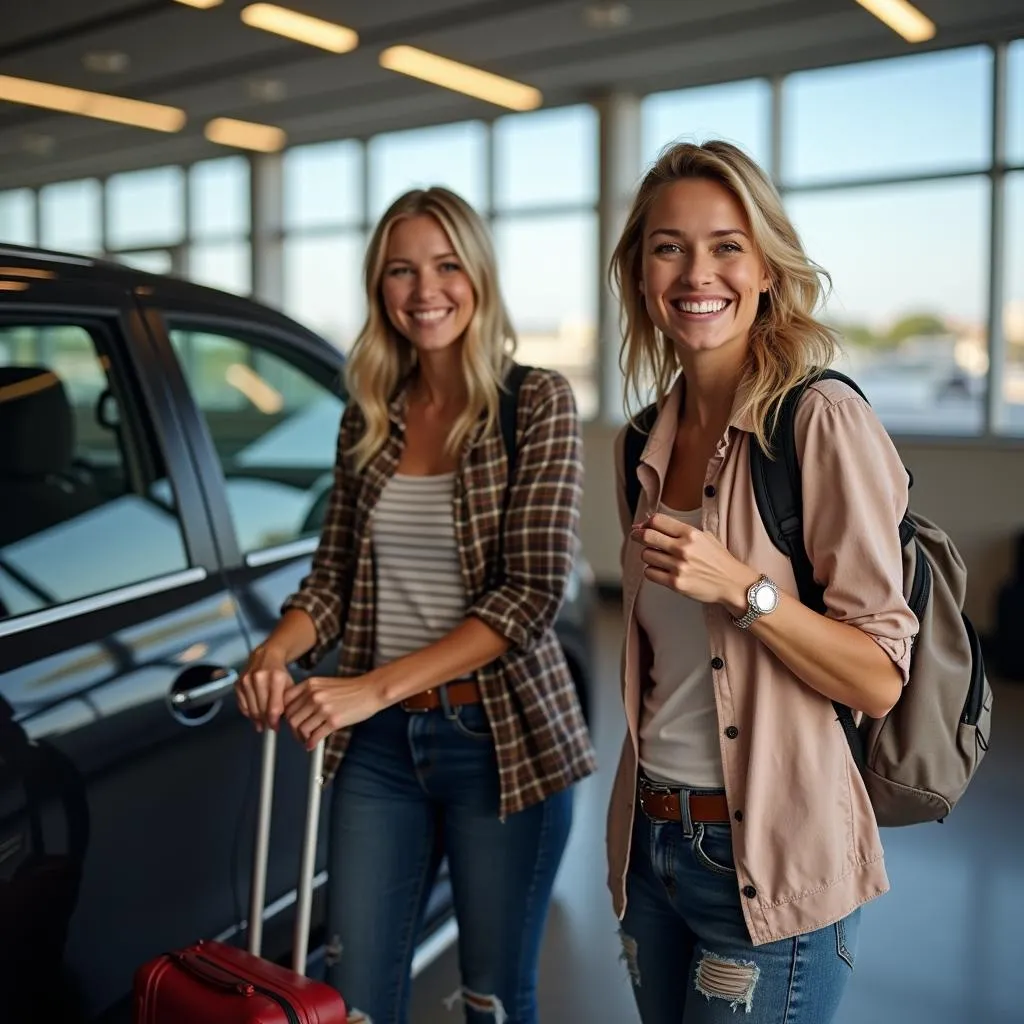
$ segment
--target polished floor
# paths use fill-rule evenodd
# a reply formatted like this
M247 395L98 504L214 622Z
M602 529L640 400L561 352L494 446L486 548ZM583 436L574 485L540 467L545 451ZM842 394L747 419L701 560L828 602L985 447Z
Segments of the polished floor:
M887 831L884 835L892 892L865 908L856 970L836 1024L1024 1024L1024 686L996 685L992 748L967 796L946 823ZM619 624L614 607L600 610L601 647L594 717L594 734L601 770L578 788L574 830L558 880L545 941L540 974L540 1016L543 1024L610 1024L638 1020L619 950L615 921L605 886L604 811L623 733L618 694ZM459 985L457 955L452 948L419 974L414 985L412 1024L458 1024L462 1012L445 1004Z

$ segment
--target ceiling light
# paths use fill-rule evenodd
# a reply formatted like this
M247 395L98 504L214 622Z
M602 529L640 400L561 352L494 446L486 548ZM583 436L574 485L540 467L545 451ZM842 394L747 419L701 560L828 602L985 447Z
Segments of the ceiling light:
M22 149L34 156L45 157L51 155L55 149L56 141L52 135L39 133L26 133L21 140Z
M224 1L222 0L177 0L177 2L199 9L209 9L219 5Z
M410 46L400 45L388 48L381 53L379 60L382 67L501 106L520 111L534 110L542 104L542 96L538 89Z
M177 132L185 126L186 112L177 108L30 80L0 75L0 100L165 132Z
M246 86L246 91L249 97L260 102L280 102L288 96L288 88L285 82L279 79L271 79L254 79L249 81Z
M241 13L241 20L249 26L339 54L354 50L358 45L359 39L357 33L350 28L268 3L255 3L244 8Z
M114 74L121 73L127 70L130 64L128 55L120 51L90 51L84 55L82 62L86 70L100 74Z
M275 152L280 150L286 145L286 133L277 127L228 118L216 118L207 123L204 133L208 140L218 144L263 152Z
M911 43L919 43L932 39L936 33L936 24L906 0L855 0L864 8L907 41Z
M595 2L588 4L584 11L584 19L590 27L597 29L611 29L623 27L630 22L632 15L630 4L613 0L595 0Z

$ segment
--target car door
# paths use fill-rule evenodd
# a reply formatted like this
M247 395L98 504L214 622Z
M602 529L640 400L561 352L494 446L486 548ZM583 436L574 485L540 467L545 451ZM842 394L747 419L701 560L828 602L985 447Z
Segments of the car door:
M277 621L283 601L298 588L311 565L332 480L337 435L343 404L340 392L341 356L318 340L258 318L260 307L251 305L251 316L229 316L173 305L150 314L165 333L169 365L167 376L193 404L194 422L189 426L197 463L206 488L226 575L254 644L264 640ZM291 919L308 775L306 754L285 729L279 745L267 887L268 917L265 928L265 954L283 955L291 941ZM325 830L321 830L317 891L326 879ZM239 866L239 885L249 885L248 862ZM337 659L330 655L317 671L330 673ZM252 733L244 720L238 727Z
M152 343L125 287L67 273L57 267L25 278L20 288L0 292L0 662L0 1019L82 1021L125 1008L135 968L151 956L229 927L241 917L245 894L232 886L232 866L247 791L252 792L258 767L253 748L231 725L230 673L242 667L250 645L234 597L220 572L214 539L171 393L154 368Z

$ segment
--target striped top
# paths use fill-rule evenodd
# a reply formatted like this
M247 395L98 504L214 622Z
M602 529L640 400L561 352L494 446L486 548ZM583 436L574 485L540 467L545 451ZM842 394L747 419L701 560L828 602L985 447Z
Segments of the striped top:
M466 617L466 597L460 567L453 515L454 473L425 476L395 474L387 483L371 520L377 588L374 665L380 666L425 647L446 635Z

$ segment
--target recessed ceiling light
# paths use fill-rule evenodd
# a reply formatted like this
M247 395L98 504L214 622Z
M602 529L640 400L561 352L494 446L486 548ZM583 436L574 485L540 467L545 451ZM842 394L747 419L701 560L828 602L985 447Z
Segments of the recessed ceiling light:
M246 90L249 97L260 102L279 102L287 97L288 91L286 83L279 79L252 79L247 83Z
M165 132L177 132L184 127L186 120L185 111L173 107L10 76L0 75L0 100Z
M359 38L357 33L348 27L300 13L274 4L261 2L252 4L244 8L241 13L241 20L249 26L339 54L350 52L358 46Z
M286 133L278 127L228 118L215 118L207 123L204 133L208 141L227 146L263 152L276 152L284 148L287 140Z
M55 149L55 140L52 135L37 133L28 133L22 137L21 144L24 151L32 155L42 157L49 156Z
M224 0L177 0L179 3L196 8L203 9L208 9L220 5Z
M382 67L507 108L519 111L534 110L542 104L542 94L536 88L406 45L389 47L380 54L379 62Z
M126 53L119 51L92 51L85 54L82 60L83 66L91 72L102 74L113 74L125 72L130 65L130 59Z
M584 14L585 20L590 27L600 29L610 29L622 27L629 23L632 17L632 11L628 3L617 0L596 0L585 7Z
M863 7L909 43L918 43L928 41L936 35L936 24L906 0L855 0Z

